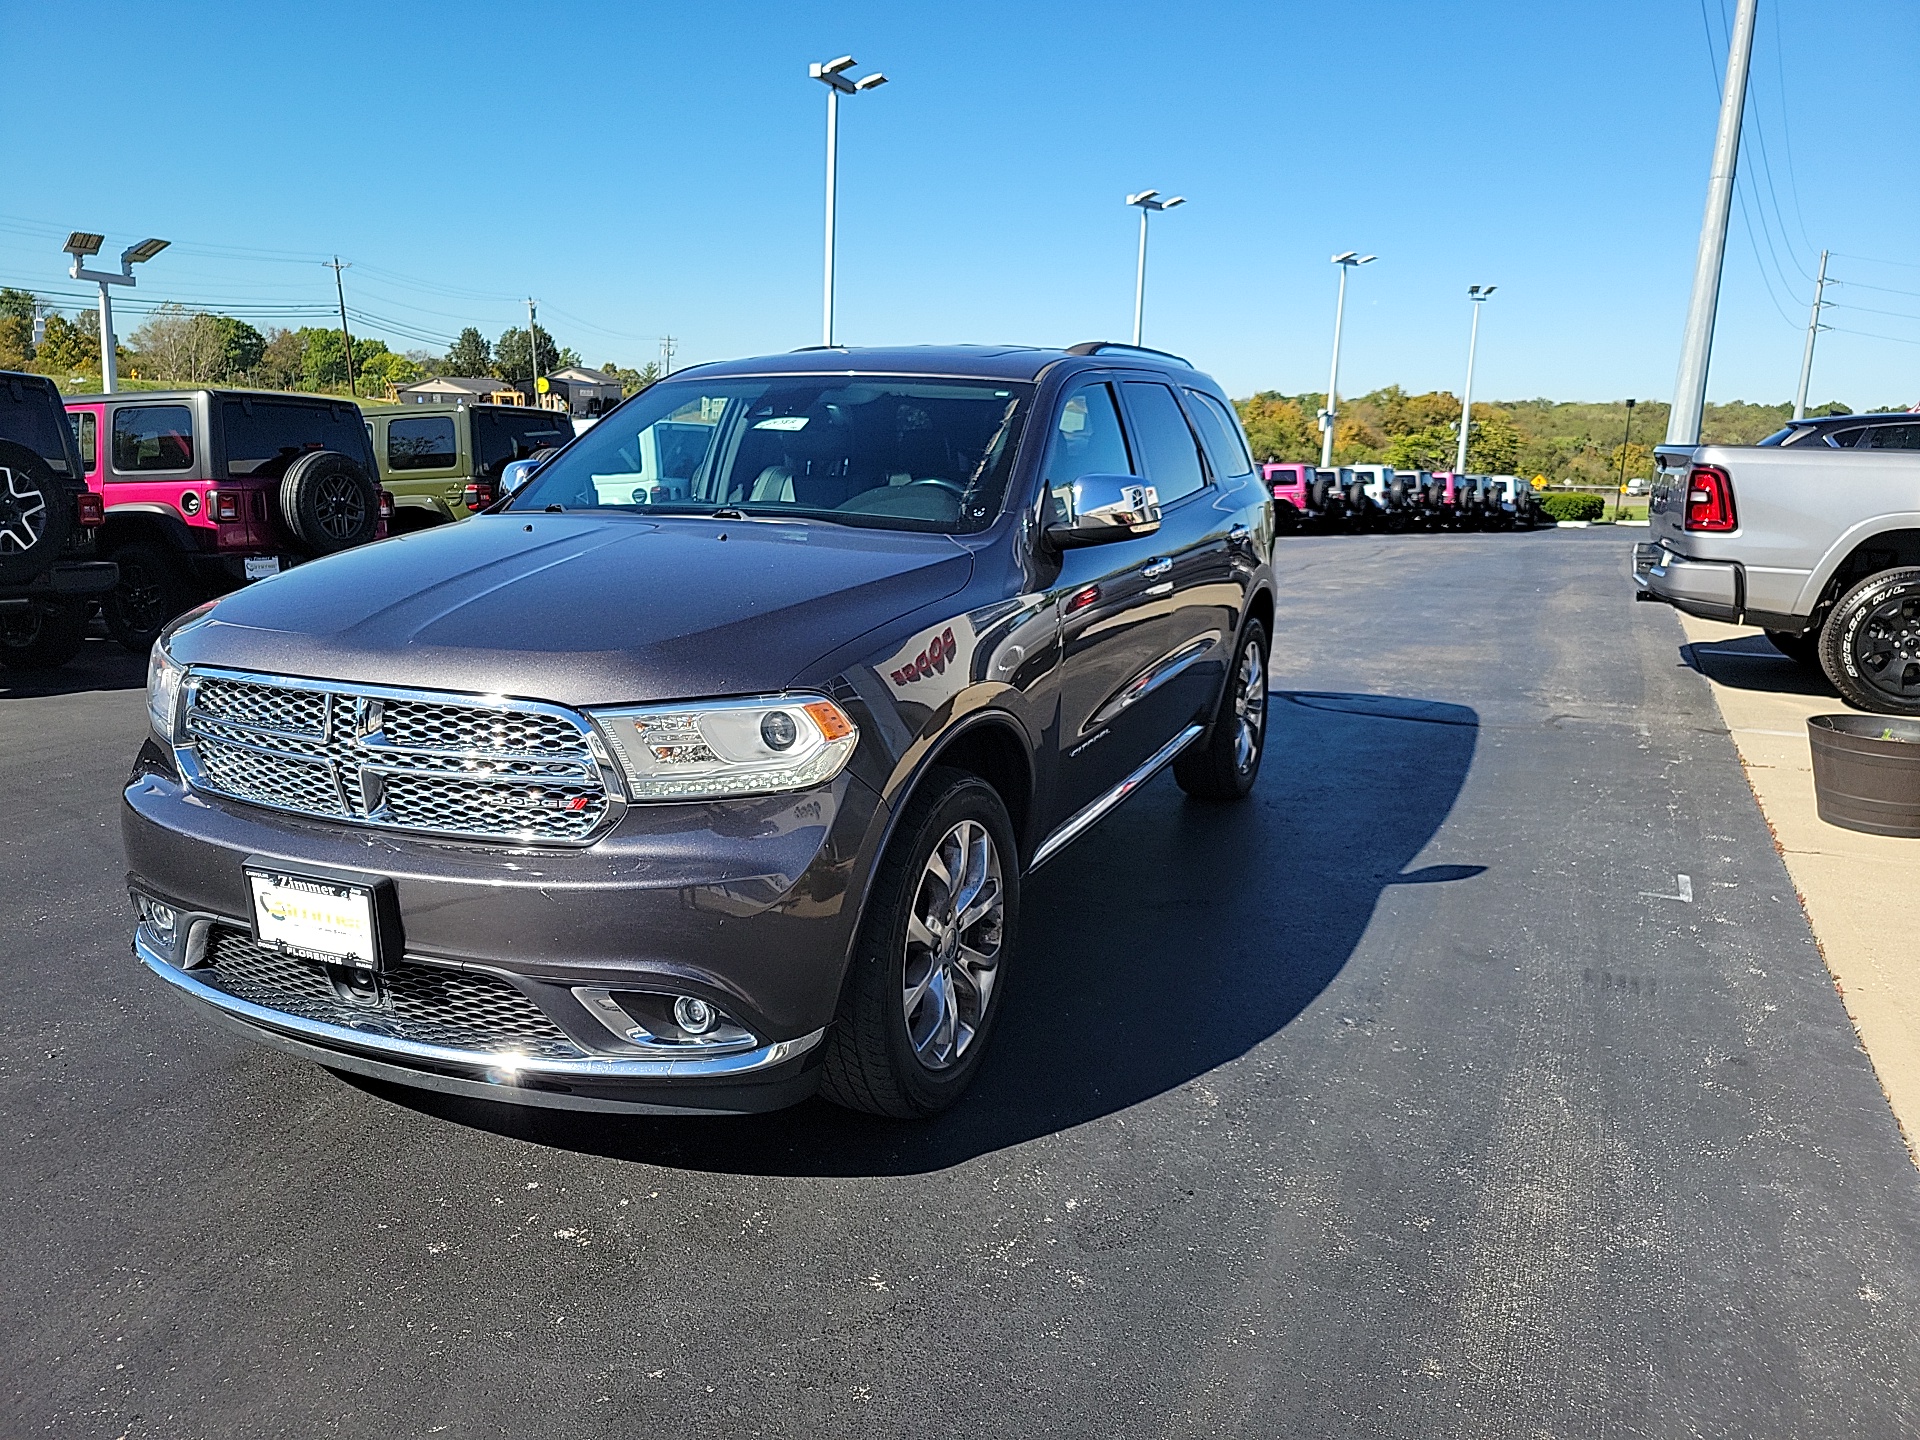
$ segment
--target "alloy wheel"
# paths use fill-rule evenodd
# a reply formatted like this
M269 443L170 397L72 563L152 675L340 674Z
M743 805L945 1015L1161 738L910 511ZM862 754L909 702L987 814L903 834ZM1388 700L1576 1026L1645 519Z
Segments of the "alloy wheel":
M160 578L136 562L120 560L121 579L118 598L121 610L130 629L136 632L156 631L170 616L165 614L165 588Z
M314 501L316 515L323 530L334 539L343 541L351 539L358 533L365 519L366 509L360 488L346 476L336 475L327 478L319 488Z
M1858 628L1854 641L1855 659L1863 677L1877 689L1897 698L1908 700L1920 698L1920 596L1895 596L1872 610Z
M991 1003L999 970L1005 899L1001 857L989 831L977 821L963 820L954 825L930 851L910 906L906 930L902 1009L908 1041L919 1060L928 1070L943 1071L961 1060L981 1028Z
M1234 746L1235 769L1244 774L1257 762L1263 738L1267 699L1267 691L1264 661L1258 646L1250 643L1245 648L1235 681L1234 703L1236 727Z

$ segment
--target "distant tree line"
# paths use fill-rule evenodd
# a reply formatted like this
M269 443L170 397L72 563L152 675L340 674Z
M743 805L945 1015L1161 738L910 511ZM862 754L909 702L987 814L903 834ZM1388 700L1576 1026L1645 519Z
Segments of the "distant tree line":
M1467 459L1469 473L1515 474L1583 484L1605 484L1620 477L1623 455L1628 478L1651 475L1654 445L1665 435L1669 406L1661 401L1640 401L1633 409L1633 439L1625 440L1627 409L1623 401L1595 403L1534 400L1474 403ZM1396 385L1342 399L1335 431L1334 464L1387 463L1400 470L1451 470L1457 453L1460 399L1447 391L1409 394ZM1324 403L1324 393L1287 394L1268 390L1236 403L1257 459L1317 461L1322 448L1317 416ZM1779 429L1791 415L1791 406L1732 402L1706 406L1702 438L1718 443L1751 443ZM1813 414L1851 413L1837 400L1812 409Z
M267 328L263 331L239 318L167 303L154 310L116 348L117 371L126 381L164 386L216 385L345 395L352 389L362 398L383 399L392 391L438 374L494 378L525 391L531 377L529 335L525 328L509 328L490 344L475 327L466 327L443 356L418 348L396 353L380 338L356 334L352 338L351 387L347 346L338 327ZM45 373L73 394L98 386L101 371L97 317L86 309L69 318L25 290L0 288L0 368ZM545 328L536 326L531 348L543 375L581 362L575 350L557 346ZM658 377L651 363L635 371L610 362L598 368L618 378L627 394L634 393ZM43 338L34 342L35 308L43 319Z

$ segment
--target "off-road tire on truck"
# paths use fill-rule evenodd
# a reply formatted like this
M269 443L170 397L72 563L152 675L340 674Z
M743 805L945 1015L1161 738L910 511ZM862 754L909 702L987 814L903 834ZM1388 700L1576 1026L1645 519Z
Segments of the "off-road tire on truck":
M196 587L173 554L163 546L145 540L128 542L116 548L108 557L119 566L119 583L103 598L102 611L109 634L133 654L145 656L167 623L196 603Z
M826 1038L820 1094L843 1107L904 1120L931 1116L955 1102L972 1078L1003 1003L1007 964L1016 936L1020 896L1020 861L1006 807L990 784L969 772L937 766L923 779L905 808L875 878L836 1018ZM957 1000L970 1034L945 1057L928 1008L950 996ZM983 1008L975 1009L982 989L946 979L963 964L960 951L993 959ZM956 853L988 859L980 873L949 887L939 879L942 868L951 874ZM953 899L965 900L972 888L972 906L991 903L988 912L968 925L944 925Z
M1920 717L1920 566L1885 570L1861 580L1844 594L1829 615L1820 638L1820 665L1845 702L1868 712Z
M68 662L84 645L89 606L83 601L36 601L24 608L12 607L0 611L0 667L18 671L56 670Z
M1247 620L1208 733L1173 761L1174 779L1189 796L1200 800L1228 802L1244 798L1252 790L1264 754L1269 709L1268 682L1268 640L1259 620Z
M1821 630L1817 629L1796 635L1784 631L1768 630L1764 632L1767 639L1776 651L1795 662L1802 667L1818 673L1823 673L1820 651Z
M0 440L0 586L23 585L47 569L53 559L61 555L77 519L71 486L59 480L48 465L31 449L15 442Z
M282 522L293 541L312 556L330 555L374 540L379 522L379 489L360 463L339 452L317 451L301 456L288 469L279 486L278 507Z

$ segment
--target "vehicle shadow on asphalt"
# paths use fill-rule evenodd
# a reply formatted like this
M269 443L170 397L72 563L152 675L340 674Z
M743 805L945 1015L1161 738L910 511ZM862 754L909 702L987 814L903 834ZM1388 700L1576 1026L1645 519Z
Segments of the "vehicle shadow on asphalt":
M88 638L77 655L57 670L33 671L0 669L0 698L57 696L87 692L142 688L146 682L146 658L133 655L112 639Z
M1751 635L1726 640L1688 643L1680 648L1684 663L1720 684L1735 689L1838 699L1837 693L1824 675L1781 654L1764 635Z
M699 1119L630 1118L495 1105L366 1081L351 1081L401 1105L503 1135L618 1159L715 1172L799 1176L886 1175L931 1171L1091 1121L1188 1084L1280 1035L1346 965L1388 885L1459 882L1483 872L1477 864L1439 864L1406 871L1452 810L1475 753L1479 718L1469 707L1378 695L1277 692L1271 697L1271 743L1252 802L1218 807L1188 800L1163 776L1030 881L1024 899L1024 928L991 1050L973 1087L954 1109L928 1124L893 1122L852 1114L818 1100L769 1115Z

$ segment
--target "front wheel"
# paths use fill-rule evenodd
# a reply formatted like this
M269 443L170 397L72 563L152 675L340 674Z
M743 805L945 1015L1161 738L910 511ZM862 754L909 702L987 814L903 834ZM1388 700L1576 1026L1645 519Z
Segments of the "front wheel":
M1904 567L1873 574L1849 589L1839 600L1824 626L1819 646L1822 669L1846 702L1868 712L1920 717L1920 567Z
M118 585L104 598L103 612L108 632L130 652L145 657L167 623L193 606L195 590L176 558L161 546L145 541L134 541L117 548L108 556L119 568Z
M1208 734L1199 746L1191 746L1174 761L1175 780L1188 795L1202 800L1229 801L1241 799L1252 790L1264 752L1268 705L1267 677L1268 643L1264 628L1258 620L1247 621L1235 660Z
M942 768L931 771L913 797L879 866L837 1018L828 1035L822 1078L823 1097L848 1108L904 1120L930 1117L954 1103L973 1078L999 1010L1017 924L1020 890L1018 853L1005 805L987 782L967 772Z

